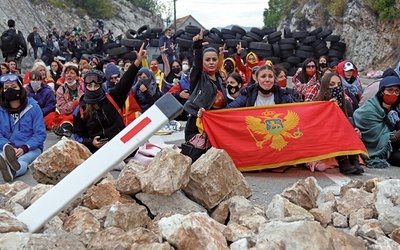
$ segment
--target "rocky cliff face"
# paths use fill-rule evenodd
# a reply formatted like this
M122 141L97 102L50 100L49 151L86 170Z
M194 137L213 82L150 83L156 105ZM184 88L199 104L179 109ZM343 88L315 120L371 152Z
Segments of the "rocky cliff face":
M353 61L361 71L365 71L371 68L376 69L384 69L395 66L399 60L400 50L400 21L398 20L387 23L378 21L378 17L367 7L364 0L354 0L352 1L346 1L343 17L338 17L331 15L325 15L325 10L315 1L308 1L304 5L300 5L297 9L293 9L291 13L280 25L280 30L288 26L292 31L301 29L310 31L317 27L321 27L333 30L333 34L341 35L341 41L347 43L347 49L345 58Z
M77 14L75 9L69 8L65 10L52 6L41 0L34 4L28 0L4 0L1 2L0 15L0 33L7 28L7 19L14 19L16 22L16 28L22 31L25 37L31 32L34 26L38 27L39 32L42 36L47 34L47 30L51 30L55 26L60 32L68 28L79 27L86 32L93 30L96 26L96 19L86 16L82 17ZM162 19L149 12L134 6L129 1L123 1L113 0L113 6L120 10L114 18L110 20L105 20L104 30L112 30L116 36L130 29L136 30L143 25L148 25L152 28L163 28Z

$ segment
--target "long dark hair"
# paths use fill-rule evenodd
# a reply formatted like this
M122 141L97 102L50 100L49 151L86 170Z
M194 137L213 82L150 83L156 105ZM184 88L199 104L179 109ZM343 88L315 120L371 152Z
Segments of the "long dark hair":
M343 86L341 77L336 73L330 73L326 75L320 80L320 90L315 100L318 101L328 101L332 99L331 92L329 87L331 78L335 76L339 77L340 82L340 86ZM340 107L347 117L348 114L346 102L347 102L345 97L346 97L344 88L343 89L342 95L343 102L341 107L340 105Z
M307 75L306 68L308 63L309 64L310 62L314 62L316 71L316 76L318 81L320 78L319 72L317 66L318 68L318 64L317 61L313 58L308 58L303 62L302 67L302 69L301 74L300 74L303 81L303 83L304 83L308 82L311 78L311 77Z

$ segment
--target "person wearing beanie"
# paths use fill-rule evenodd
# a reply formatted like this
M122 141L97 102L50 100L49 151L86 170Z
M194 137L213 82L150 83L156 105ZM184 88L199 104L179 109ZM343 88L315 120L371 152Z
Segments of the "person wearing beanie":
M24 37L21 31L15 28L15 21L11 19L7 23L9 29L4 31L1 36L1 47L2 53L4 60L8 62L14 60L19 68L22 63L22 59L27 55L27 45Z
M22 82L16 74L5 74L0 77L0 82L3 86L1 91L0 106L0 118L2 122L0 124L0 171L3 177L4 181L9 182L26 173L28 169L28 165L34 161L42 152L44 147L44 142L46 138L46 129L41 108L33 98L28 97L28 91L22 86Z
M139 68L142 58L146 56L146 51L143 44L138 52L136 52L136 59L119 81L115 85L106 92L102 86L105 81L105 76L102 71L95 69L90 70L84 74L84 95L80 98L78 107L74 112L73 116L74 134L75 140L83 144L93 153L95 152L125 128L125 126L122 115L120 111L123 107L127 96L132 87L135 78L138 74Z
M355 126L362 132L362 140L367 149L370 158L366 160L367 164L367 167L376 168L381 168L388 167L392 165L399 166L400 160L400 116L398 107L400 102L399 93L400 95L400 78L396 76L386 76L379 82L379 90L373 97L366 101L364 105L357 109L353 114Z
M143 112L144 112L154 104L163 94L159 88L154 75L149 69L145 68L141 68L137 75L137 79L135 80L135 84L133 88L135 97Z

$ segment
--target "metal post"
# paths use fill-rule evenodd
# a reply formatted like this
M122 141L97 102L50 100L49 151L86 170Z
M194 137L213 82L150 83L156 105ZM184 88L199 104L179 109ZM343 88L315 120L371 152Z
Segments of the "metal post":
M174 34L176 31L176 0L174 0Z

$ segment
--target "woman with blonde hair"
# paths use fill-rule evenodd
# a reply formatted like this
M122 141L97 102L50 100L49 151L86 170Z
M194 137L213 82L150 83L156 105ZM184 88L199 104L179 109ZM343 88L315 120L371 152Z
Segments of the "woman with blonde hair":
M30 82L30 72L35 71L37 71L41 73L42 77L42 81L47 85L54 91L55 85L54 79L51 77L51 73L50 72L47 68L45 64L42 60L38 59L37 61L36 59L30 71L27 72L24 77L24 85L28 85Z

